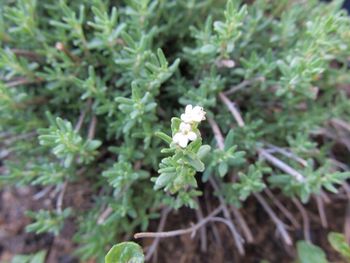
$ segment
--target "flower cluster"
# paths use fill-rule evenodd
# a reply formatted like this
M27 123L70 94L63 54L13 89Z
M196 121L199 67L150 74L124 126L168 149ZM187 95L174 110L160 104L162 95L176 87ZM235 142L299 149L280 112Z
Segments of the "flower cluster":
M179 131L173 136L173 142L179 145L180 147L185 148L188 144L189 141L193 141L197 139L199 137L198 136L194 130L194 126L195 128L201 121L205 120L205 116L206 112L204 111L202 107L198 106L193 107L192 105L187 105L185 109L185 113L181 114L181 122L179 127Z

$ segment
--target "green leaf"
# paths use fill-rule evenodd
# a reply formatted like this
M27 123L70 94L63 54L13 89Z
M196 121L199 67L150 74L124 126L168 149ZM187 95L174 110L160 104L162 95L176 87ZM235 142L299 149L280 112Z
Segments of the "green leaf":
M350 262L350 247L347 241L346 242L346 237L342 234L340 233L332 232L328 234L328 240L333 248L343 256L347 261L348 262Z
M202 145L199 149L197 153L197 157L201 160L202 160L207 156L211 149L212 148L208 145Z
M155 132L155 135L169 144L172 142L172 138L166 134L162 132Z
M302 263L328 263L325 253L322 249L308 242L304 241L298 241L297 244L297 248L298 260Z
M205 168L205 166L198 157L194 155L195 156L189 156L186 158L189 163L195 170L199 172L203 172Z
M143 263L144 261L144 255L142 249L137 243L131 242L123 242L113 246L109 251L105 258L105 263Z
M165 186L173 179L176 174L177 173L163 173L158 177L157 178L155 182L155 189L159 189Z
M222 177L226 174L228 170L228 166L227 163L223 162L222 161L219 165L218 169L220 177Z
M210 54L215 52L216 50L216 46L210 44L206 44L208 45L205 45L200 48L200 52L203 54Z
M179 130L180 122L181 124L181 119L176 117L173 117L171 120L171 125L172 135L173 135Z
M34 254L26 255L17 255L13 257L11 263L44 263L46 257L47 251L40 251Z

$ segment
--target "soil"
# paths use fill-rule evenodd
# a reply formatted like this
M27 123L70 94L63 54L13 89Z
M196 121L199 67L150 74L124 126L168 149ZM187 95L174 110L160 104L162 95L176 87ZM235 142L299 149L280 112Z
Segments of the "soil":
M219 222L207 224L205 228L207 232L207 247L204 252L201 248L200 234L198 230L194 238L189 235L161 239L157 251L150 262L175 263L235 262L254 263L259 263L263 260L273 263L293 262L295 258L295 247L285 245L277 231L275 225L260 204L252 197L245 202L244 207L240 211L247 223L253 235L253 242L245 245L245 257L240 256L236 248L231 234L226 225ZM6 187L1 190L0 195L0 262L10 262L12 257L16 254L29 254L43 249L48 250L47 263L74 263L80 261L72 255L76 246L72 241L72 236L75 230L74 222L68 220L60 236L54 238L51 234L36 235L25 232L25 226L31 221L25 216L25 211L51 208L55 205L49 195L39 199L35 198L42 189L31 187L12 188ZM323 227L319 214L316 201L312 199L305 207L310 223L310 234L312 242L324 249L330 262L342 262L341 258L330 246L327 240L327 234L331 231L343 232L348 201L346 194L341 191L337 195L327 194L329 203L324 202L327 221L327 227ZM262 194L278 217L284 222L294 242L303 239L303 219L297 207L280 193L276 192L274 194L293 215L299 223L299 227L293 226L274 204L264 192ZM170 212L167 218L164 231L186 228L199 221L195 212L190 209L185 208ZM83 208L89 194L88 187L83 185L73 185L71 190L66 192L75 194L65 196L65 205ZM211 200L202 197L200 201L204 216L211 212L218 204L215 199ZM141 244L145 249L152 243L152 239L142 239ZM157 231L159 221L155 220L150 226L149 231ZM51 194L55 194L53 189Z

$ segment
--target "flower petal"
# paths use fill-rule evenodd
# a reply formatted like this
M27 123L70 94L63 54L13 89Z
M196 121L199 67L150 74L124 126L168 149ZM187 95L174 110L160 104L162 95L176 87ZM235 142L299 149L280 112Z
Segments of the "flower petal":
M182 138L182 133L179 132L177 133L173 136L173 142L175 143L179 143L181 136Z
M183 122L181 122L179 128L180 131L184 133L187 132L191 131L191 125L187 123Z
M190 123L192 120L191 116L189 114L183 113L185 114L181 114L181 120L186 123Z
M189 140L188 140L187 136L181 136L181 137L178 143L180 146L180 147L185 148L187 145Z
M191 141L193 141L197 139L197 134L194 132L192 131L187 134L187 138Z
M185 113L190 113L192 111L193 107L190 103L189 106L188 104L185 108Z

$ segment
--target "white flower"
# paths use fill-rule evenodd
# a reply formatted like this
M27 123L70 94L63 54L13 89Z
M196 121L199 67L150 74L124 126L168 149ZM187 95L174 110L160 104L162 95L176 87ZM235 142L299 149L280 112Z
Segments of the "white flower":
M173 137L173 142L178 144L180 147L185 148L187 145L189 141L193 141L197 139L197 137L196 133L192 131L192 128L190 124L182 122L179 127L179 132L176 133Z
M181 120L186 123L191 123L196 122L198 123L205 119L205 115L206 113L203 109L202 107L198 106L193 107L192 105L187 105L185 109L185 113L181 115Z

